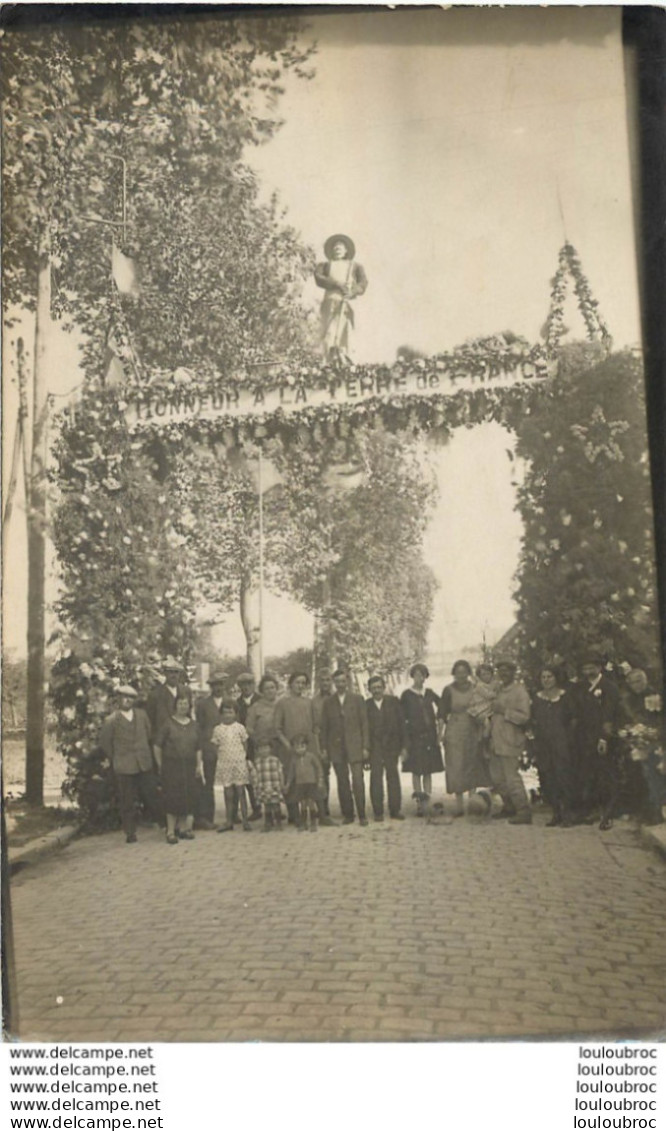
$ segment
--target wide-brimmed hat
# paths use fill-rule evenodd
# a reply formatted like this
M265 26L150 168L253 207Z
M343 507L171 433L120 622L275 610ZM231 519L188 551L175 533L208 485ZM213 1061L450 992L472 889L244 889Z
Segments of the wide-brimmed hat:
M116 694L119 696L126 696L135 698L138 697L138 693L136 689L130 685L120 685L116 690Z
M177 661L174 657L168 656L163 662L161 666L163 672L172 671L180 672L184 671L183 665Z
M207 681L209 685L216 683L226 682L229 678L228 673L221 668L218 667L213 669L209 676Z
M325 241L324 248L325 255L328 259L332 259L334 246L338 243L343 243L347 251L347 258L352 259L355 257L355 246L353 241L347 236L343 234L336 234L331 236Z

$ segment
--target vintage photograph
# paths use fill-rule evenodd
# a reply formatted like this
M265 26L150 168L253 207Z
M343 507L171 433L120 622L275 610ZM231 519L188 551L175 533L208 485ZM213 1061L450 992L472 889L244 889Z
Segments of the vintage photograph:
M666 752L637 251L639 217L634 87L618 8L227 9L152 13L126 6L8 23L2 36L3 346L3 971L5 1039L59 1042L388 1042L657 1040L665 1024Z

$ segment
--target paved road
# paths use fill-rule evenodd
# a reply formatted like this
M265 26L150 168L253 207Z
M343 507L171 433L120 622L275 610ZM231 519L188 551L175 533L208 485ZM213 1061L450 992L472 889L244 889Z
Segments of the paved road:
M22 1038L57 1040L437 1040L467 1038L656 1035L666 1021L665 862L640 844L636 832L622 821L606 835L593 828L545 829L546 814L538 814L531 828L467 817L446 826L416 820L321 830L315 835L286 828L281 834L199 833L195 841L168 848L155 829L141 830L139 844L129 847L118 833L78 841L55 856L18 874L12 882Z

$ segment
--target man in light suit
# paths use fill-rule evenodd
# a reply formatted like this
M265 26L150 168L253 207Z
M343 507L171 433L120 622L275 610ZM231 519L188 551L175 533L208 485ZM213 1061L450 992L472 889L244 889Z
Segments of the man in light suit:
M322 711L320 742L322 756L331 762L336 774L340 804L343 816L343 824L354 823L354 802L360 825L367 826L365 802L364 765L369 759L369 733L366 706L363 697L349 691L347 673L339 668L333 675L334 693L325 700Z
M368 681L370 696L366 701L369 732L370 769L370 794L375 821L382 821L384 816L384 793L383 780L386 773L389 814L392 819L404 820L401 810L401 790L398 763L400 757L406 757L404 716L400 702L395 696L385 694L385 680L377 674Z
M512 660L497 660L496 669L500 684L497 694L492 703L489 770L493 785L502 798L505 807L495 816L504 816L513 811L514 815L509 817L508 823L514 825L532 824L532 816L529 799L519 771L520 759L525 743L525 729L530 717L531 706L528 693L524 685L516 680L516 665Z
M118 708L105 720L100 733L99 744L111 763L117 779L121 820L127 843L136 843L136 807L139 800L143 801L150 816L158 824L161 818L153 760L150 723L146 712L135 707L137 692L130 684L118 688Z
M217 761L217 751L211 740L213 731L221 721L221 706L227 688L228 676L221 668L215 668L210 674L208 681L210 689L210 694L197 702L195 711L197 724L199 728L202 746L203 778L198 799L197 812L195 816L195 827L202 829L213 829L215 806L214 784Z

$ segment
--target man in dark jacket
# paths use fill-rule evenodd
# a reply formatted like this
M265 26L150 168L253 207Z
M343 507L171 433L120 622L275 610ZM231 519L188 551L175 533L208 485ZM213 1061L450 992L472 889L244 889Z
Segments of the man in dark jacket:
M406 757L404 719L401 704L395 696L385 694L385 680L377 674L368 681L370 696L366 701L369 735L370 769L370 795L375 821L382 821L384 816L384 795L383 780L386 773L389 812L391 819L404 820L401 810L401 789L398 765L399 757Z
M161 734L166 724L173 715L176 699L180 690L185 688L185 694L189 695L186 684L185 673L182 665L172 657L168 657L160 666L166 680L152 688L148 695L146 703L146 712L149 718L153 736Z
M582 818L588 816L597 803L601 808L600 830L604 831L612 827L611 815L617 798L619 781L619 760L621 753L618 746L617 733L620 716L620 700L617 685L603 673L603 662L599 654L593 653L586 657L581 667L581 681L575 686L574 701L574 726L575 770L577 782L576 799Z
M255 688L254 676L249 672L243 672L237 678L236 682L240 693L235 702L236 714L239 722L245 726L249 709L260 697ZM252 810L249 820L259 820L262 815L261 806L258 804L253 786L251 784L246 787ZM247 756L250 761L254 761L254 747L251 739L248 739L247 750Z
M361 696L349 691L347 673L340 669L333 674L334 692L323 704L320 737L320 745L322 756L331 762L336 774L340 804L343 816L343 824L354 823L354 801L361 826L367 826L368 822L365 813L365 789L363 773L364 764L369 758L369 735L365 701Z

